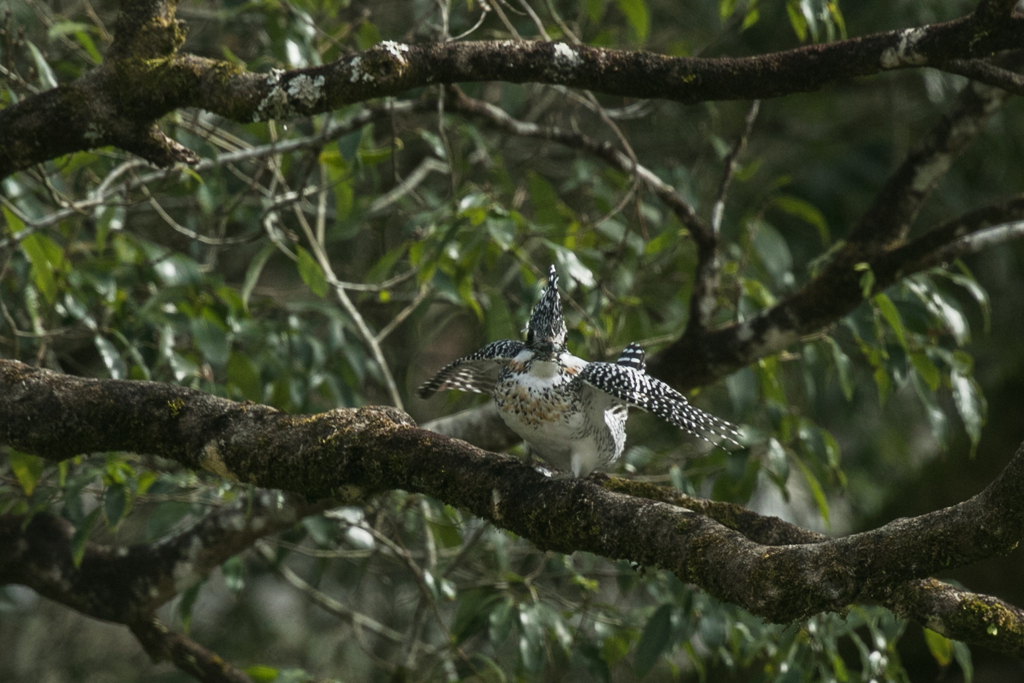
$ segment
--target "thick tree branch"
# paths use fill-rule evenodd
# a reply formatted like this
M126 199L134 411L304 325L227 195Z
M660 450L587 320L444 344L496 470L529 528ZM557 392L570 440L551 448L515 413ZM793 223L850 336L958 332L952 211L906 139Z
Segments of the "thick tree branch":
M237 121L285 119L331 111L350 103L394 95L431 84L489 81L550 83L632 98L664 98L686 103L728 99L762 99L815 90L829 84L892 69L934 66L941 69L947 61L982 59L999 52L1019 48L1024 31L1024 18L1010 17L976 27L973 15L945 23L894 31L748 58L685 58L550 42L455 42L414 45L385 42L364 52L321 67L256 75L230 63L177 53L185 32L174 16L174 3L155 0L126 0L116 26L115 40L105 62L79 79L0 110L0 178L26 167L76 151L112 144L134 152L156 165L198 161L193 153L178 146L154 129L155 121L168 112L185 107L198 107Z
M863 595L864 600L882 605L901 617L913 620L952 639L979 643L990 649L1017 655L1024 653L1024 610L995 597L963 591L943 582L929 578L912 580ZM726 527L738 531L751 540L764 545L786 545L824 543L830 540L827 536L804 529L774 517L765 517L735 504L692 498L673 489L621 479L609 479L605 484L606 488L639 497L662 501L706 515Z
M1024 652L1024 610L991 596L967 592L933 579L925 579L909 582L887 593L884 600L878 600L900 617L913 619L919 623L949 638L978 644L993 650L1019 656Z
M401 411L380 407L333 411L313 416L289 416L264 406L238 404L192 390L157 383L82 379L31 368L15 361L0 361L0 442L53 459L67 458L87 450L126 450L156 454L264 486L277 487L316 498L338 495L365 495L396 488L428 494L528 538L540 548L566 552L580 550L666 568L718 597L773 621L789 621L822 611L841 611L851 603L888 597L899 585L1015 548L1024 532L1024 449L984 492L958 505L841 539L782 546L761 543L706 516L668 504L626 495L584 479L553 480L512 458L488 454L461 442L418 429ZM1014 622L1004 632L1008 649L1019 651L1024 625ZM981 643L989 639L987 631L966 639Z

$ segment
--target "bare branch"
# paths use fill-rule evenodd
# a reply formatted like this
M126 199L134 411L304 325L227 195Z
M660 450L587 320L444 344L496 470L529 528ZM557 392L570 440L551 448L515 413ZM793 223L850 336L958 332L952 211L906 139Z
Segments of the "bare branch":
M717 304L717 294L719 278L719 235L724 213L726 199L736 168L738 158L745 148L760 107L760 100L755 100L751 105L745 118L745 127L725 159L723 174L712 210L711 221L711 238L703 242L698 242L697 261L694 276L694 284L690 304L690 314L687 333L693 334L697 331L706 329Z
M395 643L402 643L405 639L402 634L386 626L366 615L351 609L312 586L285 565L279 562L273 550L266 542L261 541L256 544L257 549L265 560L274 567L281 577L308 596L312 601L328 612L351 623L356 628L365 628Z
M964 60L954 59L946 62L943 66L944 71L964 76L1002 89L1017 95L1024 95L1024 76L1016 72L981 59Z

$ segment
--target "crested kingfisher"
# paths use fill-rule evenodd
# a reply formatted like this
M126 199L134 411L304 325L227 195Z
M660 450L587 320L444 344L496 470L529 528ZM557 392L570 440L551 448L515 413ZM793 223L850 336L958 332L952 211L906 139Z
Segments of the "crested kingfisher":
M551 265L546 286L534 308L528 324L526 342L503 340L493 342L472 354L449 363L417 390L422 399L444 390L459 390L492 395L502 420L529 444L532 452L556 468L570 471L576 477L586 476L596 469L608 469L624 451L626 414L630 406L641 408L692 434L717 445L728 443L739 446L739 432L734 425L690 405L684 395L646 372L643 349L634 342L625 348L615 363L585 361L565 350L567 331L561 308L557 271Z

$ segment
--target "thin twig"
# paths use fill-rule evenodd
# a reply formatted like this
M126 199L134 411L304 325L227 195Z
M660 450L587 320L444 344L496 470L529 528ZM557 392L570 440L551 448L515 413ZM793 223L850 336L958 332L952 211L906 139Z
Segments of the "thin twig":
M723 173L712 212L711 225L714 234L719 235L721 227L727 195L738 166L738 158L745 149L760 107L760 100L753 100L745 118L745 129L735 142L725 159Z
M402 643L405 639L402 634L386 626L366 615L351 609L315 588L300 577L292 570L277 559L273 549L266 541L261 540L254 544L256 548L281 577L308 596L312 600L321 607L332 614L373 632L395 643Z

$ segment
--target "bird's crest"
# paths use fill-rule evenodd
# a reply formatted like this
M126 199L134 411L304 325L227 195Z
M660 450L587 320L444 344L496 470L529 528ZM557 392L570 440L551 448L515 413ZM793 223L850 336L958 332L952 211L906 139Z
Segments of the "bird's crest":
M550 267L546 286L532 312L528 326L527 345L532 346L539 343L548 343L563 348L566 340L567 330L563 316L558 288L558 276L553 263Z

